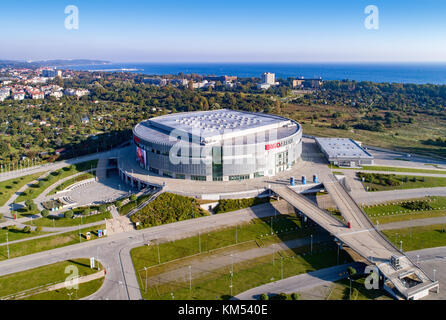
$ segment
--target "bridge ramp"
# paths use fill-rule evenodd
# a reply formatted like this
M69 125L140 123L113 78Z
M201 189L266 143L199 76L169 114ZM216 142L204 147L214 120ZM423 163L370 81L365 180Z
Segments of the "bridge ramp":
M326 211L319 208L310 201L287 186L280 185L272 186L271 189L274 193L281 197L305 215L352 249L378 268L389 282L391 288L397 296L397 292L406 299L419 298L427 294L431 290L436 288L438 291L438 281L433 281L426 275L422 269L417 266L407 257L389 242L387 238L378 231L359 207L341 185L335 180L330 179L328 183L324 185L328 191L335 194L336 202L342 214L347 221L352 221L350 228ZM390 265L390 260L393 255L400 257L401 268L397 270ZM409 279L417 279L413 282Z

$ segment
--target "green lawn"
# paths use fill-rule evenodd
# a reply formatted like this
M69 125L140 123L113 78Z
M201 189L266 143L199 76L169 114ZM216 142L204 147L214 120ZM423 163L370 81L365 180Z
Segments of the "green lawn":
M159 245L160 266L158 262L158 245L144 246L132 249L131 253L133 264L138 275L138 279L144 299L171 299L170 292L174 292L175 299L222 299L227 295L227 268L213 271L211 276L208 274L201 279L194 279L192 294L184 287L184 283L174 283L152 286L147 295L144 293L145 277L144 267L150 267L149 283L152 283L155 276L167 271L171 271L189 264L194 259L205 259L209 256L217 254L224 255L229 251L240 250L240 252L260 246L266 246L284 241L298 238L307 237L311 234L317 234L317 230L309 227L301 228L301 223L298 218L290 216L279 216L273 219L273 235L271 235L271 218L257 219L250 222L237 226L237 234L235 226L172 242L163 243ZM309 247L304 247L285 251L281 253L284 257L284 277L285 277L336 264L336 250L329 244L313 245L314 251L313 257L303 256L303 254L309 252ZM276 264L272 266L272 256L263 257L234 265L234 294L255 286L272 281L265 274L280 278L280 254L276 253ZM341 257L341 262L350 260L344 253ZM316 254L319 249L324 252ZM201 242L201 254L199 252Z
M228 212L235 211L246 208L266 203L269 203L273 201L272 199L268 197L261 198L255 197L257 198L239 199L223 199L218 201L218 205L213 209L216 214Z
M70 232L61 234L47 237L39 239L35 239L9 245L10 258L14 258L17 257L31 254L43 251L54 249L87 241L84 237L79 238L79 232L77 231ZM93 227L81 229L81 232L84 236L87 231L91 232L91 241L98 238L97 237L96 233L98 229L105 229L105 225L102 225ZM0 246L0 261L7 259L7 246Z
M8 240L9 242L17 240L19 240L42 235L48 234L51 232L39 232L33 231L29 233L25 233L20 229L12 229L8 231L4 229L0 229L0 243L6 243L6 234L8 234Z
M48 193L48 195L52 195L55 194L60 191L64 190L72 185L82 181L94 178L96 176L96 172L94 171L91 173L85 173L78 176L74 178L68 180L64 182Z
M0 297L11 295L27 290L33 289L39 287L64 282L68 275L64 272L66 267L72 265L76 266L78 269L80 277L98 272L98 269L91 269L89 259L84 258L82 259L76 259L48 265L0 277ZM86 283L84 289L82 283L79 287L78 298L89 295L95 291L91 291L92 287L90 283ZM65 299L69 299L69 296L65 294L65 298L61 294L62 292L55 292L51 293L47 293L32 297L34 299L45 294L51 296L60 296ZM87 293L86 291L86 289L90 288Z
M25 176L0 182L0 206L3 206L14 194L16 192L21 188L27 184L37 179L42 175L45 173L44 172Z
M363 209L369 217L374 223L379 222L379 224L415 219L419 219L435 217L446 216L446 197L440 197L435 196L423 198L411 199L401 201L397 201L375 205L367 206L363 206ZM415 210L408 208L407 204L412 202L423 202L429 205L431 209L425 209Z
M438 224L439 225L421 226L401 229L389 230L382 231L399 249L400 245L400 241L402 241L402 247L404 251L410 251L424 249L434 247L446 246L446 225Z
M379 289L375 290L375 289L370 290L366 289L364 284L366 276L354 276L351 285L352 291L351 300L394 300L385 290ZM350 280L346 279L342 279L334 283L327 300L350 300Z
M199 253L200 243L202 252L213 250L249 241L256 241L260 244L267 240L270 241L273 236L278 241L287 240L293 238L301 238L316 233L316 229L312 228L301 228L301 223L299 218L281 215L273 219L273 229L274 235L271 236L271 218L257 219L253 220L249 223L242 224L237 227L230 227L215 231L183 239L172 242L163 243L159 244L161 263L187 257ZM135 268L140 269L158 264L158 249L157 245L139 247L132 249L131 253Z
M362 183L367 191L373 191L378 191L397 190L408 189L423 188L442 187L446 187L446 178L438 177L411 176L388 174L381 174L371 173L357 172L358 177L365 177L365 181Z
M232 295L234 296L249 289L277 280L281 279L282 273L284 278L336 265L337 261L337 251L334 244L330 242L325 244L313 245L313 255L309 255L309 247L302 247L290 250L287 250L276 253L274 263L271 255L266 256L234 264L234 271L232 281ZM182 279L178 281L160 284L156 282L156 274L150 273L148 279L150 284L146 294L144 289L145 281L145 273L141 272L138 278L143 298L151 300L168 300L172 299L172 293L175 300L213 300L226 299L230 298L230 288L231 278L230 274L231 266L229 266L215 270L200 277L195 276L192 280L192 287L190 291L189 282ZM340 261L352 261L346 253L342 251Z
M440 174L446 174L446 171L429 169L404 168L400 167L377 166L363 166L362 165L361 170L370 171L376 171L397 172L418 173ZM330 168L335 169L342 169L355 170L359 170L356 168L341 167L333 165L329 165Z
M108 212L93 215L89 216L83 216L81 220L81 218L75 218L75 219L60 217L53 216L49 216L45 218L41 218L35 219L31 221L26 222L25 224L34 226L51 227L63 227L78 226L82 221L82 224L86 224L101 221L105 219L111 219L112 217L111 213L107 211Z
M65 288L48 292L37 294L29 297L23 300L77 300L82 298L87 297L94 293L100 289L104 282L105 277L91 281L85 283L79 284L79 290L69 290ZM72 297L70 299L69 293Z
M45 178L38 183L31 186L17 198L16 202L23 202L30 199L34 199L38 196L44 191L62 179L66 178L75 174L97 167L98 160L92 160L72 165L52 172Z

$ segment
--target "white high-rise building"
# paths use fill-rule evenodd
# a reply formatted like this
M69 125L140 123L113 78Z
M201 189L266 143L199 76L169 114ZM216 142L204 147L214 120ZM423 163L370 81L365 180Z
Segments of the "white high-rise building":
M267 72L262 74L262 83L264 84L275 85L275 75L276 74Z

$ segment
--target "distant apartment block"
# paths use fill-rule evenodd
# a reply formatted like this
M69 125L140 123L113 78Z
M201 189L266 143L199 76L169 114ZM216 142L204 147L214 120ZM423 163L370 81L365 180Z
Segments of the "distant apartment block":
M25 92L21 91L17 92L14 92L12 95L13 100L20 101L25 99Z
M224 75L226 76L208 76L203 79L205 80L218 82L217 81L223 82L221 83L230 82L237 82L238 79L237 76L228 76Z
M10 96L10 88L0 88L0 102L2 102L7 98Z
M44 69L43 71L42 69L41 75L42 77L53 78L57 76L57 71L52 69Z
M322 78L317 78L307 79L302 77L302 78L297 79L292 81L292 84L293 88L315 88L313 89L319 88L323 85L323 81Z
M279 84L279 83L275 81L275 75L276 74L267 72L268 73L263 73L261 79L262 77L262 83L261 83L257 85L258 89L268 89L272 86L280 85Z
M144 83L157 86L166 86L167 84L167 79L159 78L145 78L143 81Z
M74 96L81 97L89 94L90 93L89 90L85 89L77 89L67 88L66 90L65 88L64 94L68 96Z

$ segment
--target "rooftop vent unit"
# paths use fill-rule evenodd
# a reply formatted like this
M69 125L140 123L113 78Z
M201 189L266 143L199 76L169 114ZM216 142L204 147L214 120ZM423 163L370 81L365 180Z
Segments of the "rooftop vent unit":
M390 261L391 266L396 270L400 270L402 267L400 263L400 257L396 256L397 255L392 255Z

